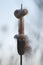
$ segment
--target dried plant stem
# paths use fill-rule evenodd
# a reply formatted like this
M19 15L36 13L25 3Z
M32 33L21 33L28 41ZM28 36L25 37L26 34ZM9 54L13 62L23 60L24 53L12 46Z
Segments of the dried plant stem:
M20 55L20 65L22 65L22 55Z

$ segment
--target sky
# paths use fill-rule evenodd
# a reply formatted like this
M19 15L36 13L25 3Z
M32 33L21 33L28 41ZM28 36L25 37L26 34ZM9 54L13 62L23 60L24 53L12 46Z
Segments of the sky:
M28 9L28 13L24 18L25 32L25 33L28 37L30 41L30 44L32 48L32 56L29 57L28 53L26 56L26 53L23 57L23 65L27 64L27 65L31 64L29 65L43 65L43 0L37 0L39 1L35 0L0 0L0 65L10 65L8 64L13 65L13 64L18 65L19 63L19 59L20 61L19 56L17 52L17 42L15 38L14 40L14 35L17 34L18 34L18 19L14 16L14 12L16 9L20 9L21 7L21 2L23 4L23 8L27 8Z

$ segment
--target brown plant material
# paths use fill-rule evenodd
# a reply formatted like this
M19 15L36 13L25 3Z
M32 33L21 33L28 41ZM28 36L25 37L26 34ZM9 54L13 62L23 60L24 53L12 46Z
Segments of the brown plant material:
M19 19L26 15L28 12L28 10L26 9L21 10L23 11L19 10L16 10L14 13L15 17Z
M28 10L26 9L22 9L22 5L21 4L21 9L20 10L16 10L14 13L15 17L19 19L18 24L18 28L19 26L18 31L18 35L16 35L13 37L17 39L17 49L19 54L22 55L26 52L30 52L31 50L31 48L29 44L29 41L26 35L24 35L24 21L23 16L25 16L28 12Z
M20 42L20 54L22 51L23 54L28 53L30 53L32 49L29 43L28 37L26 35L20 34L21 35L16 35L13 37L20 41L22 40L22 42L21 44ZM23 44L23 42L24 42L24 43ZM21 45L22 44L22 46Z

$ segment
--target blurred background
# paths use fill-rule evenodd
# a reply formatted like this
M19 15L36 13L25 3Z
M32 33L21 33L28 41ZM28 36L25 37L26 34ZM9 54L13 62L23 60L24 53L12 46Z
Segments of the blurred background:
M28 65L43 65L43 0L0 0L0 65L21 65L19 63L20 61L19 56L17 52L17 42L15 38L14 40L14 35L18 33L18 19L16 19L14 15L14 11L17 9L20 9L21 7L21 2L23 4L23 8L27 8L28 10L28 14L24 17L25 27L25 33L28 37L30 42L31 48L32 46L32 52L30 56L29 53L24 54L23 57L23 65L27 64Z

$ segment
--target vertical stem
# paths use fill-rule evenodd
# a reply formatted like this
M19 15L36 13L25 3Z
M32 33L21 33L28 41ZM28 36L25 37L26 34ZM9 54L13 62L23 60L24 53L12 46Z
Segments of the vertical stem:
M22 10L22 3L21 5L21 12Z
M18 30L19 34L24 34L24 19L22 18L19 19L18 28L19 26Z
M22 65L22 55L20 55L20 65Z

